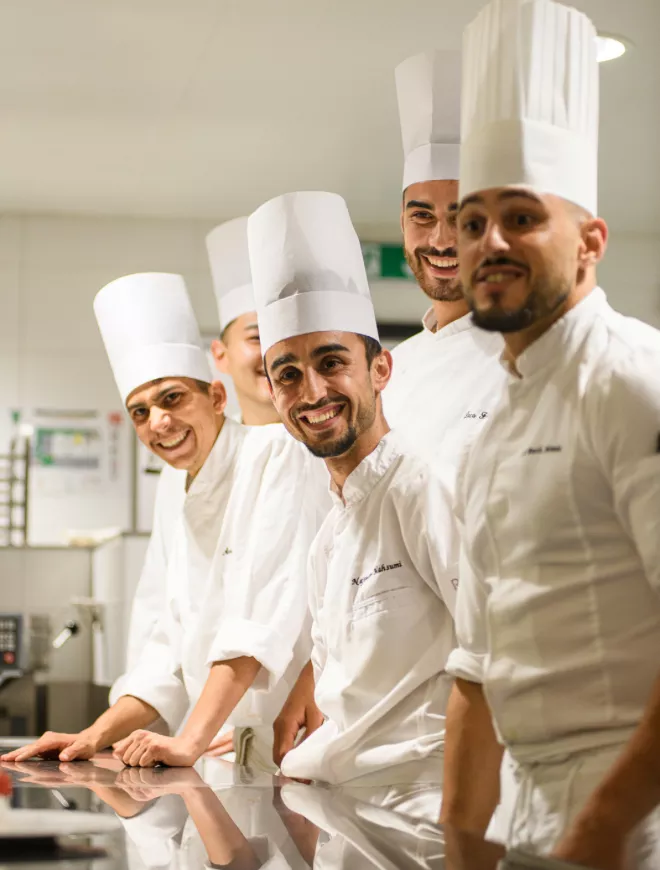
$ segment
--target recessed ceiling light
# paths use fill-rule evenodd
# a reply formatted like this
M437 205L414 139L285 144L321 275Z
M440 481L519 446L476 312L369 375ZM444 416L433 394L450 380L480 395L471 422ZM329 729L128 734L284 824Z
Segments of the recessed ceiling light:
M601 63L616 59L622 56L627 51L627 45L625 41L617 36L603 33L597 35L597 58L599 63Z

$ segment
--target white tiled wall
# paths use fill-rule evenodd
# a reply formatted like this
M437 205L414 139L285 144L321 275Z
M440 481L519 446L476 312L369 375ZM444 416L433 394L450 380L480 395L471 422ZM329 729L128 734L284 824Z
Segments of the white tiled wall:
M4 216L0 220L0 450L10 431L8 409L45 407L96 408L104 412L119 408L118 397L93 315L92 301L97 290L111 279L136 271L172 271L184 274L202 332L213 333L216 329L216 313L206 258L204 238L211 224L188 220L171 220L41 216ZM660 236L614 236L600 279L615 307L660 326ZM413 284L388 284L373 290L378 316L384 319L417 319L425 309L425 299ZM90 519L93 525L128 525L130 514L129 493L123 498L97 504ZM62 519L50 504L45 514L35 517L36 543L60 540L59 535L49 533L62 524ZM89 505L81 510L89 515ZM78 516L69 519L74 526Z

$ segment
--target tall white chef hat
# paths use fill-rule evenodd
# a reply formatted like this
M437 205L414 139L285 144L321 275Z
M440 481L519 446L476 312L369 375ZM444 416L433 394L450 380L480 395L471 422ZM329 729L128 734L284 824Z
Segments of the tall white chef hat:
M156 379L167 377L187 377L210 383L212 379L209 362L202 348L199 331L183 278L179 275L163 273L142 273L122 277L110 283L98 292L94 301L94 311L119 391L124 402L135 389Z
M414 183L435 180L456 180L459 176L461 78L461 54L456 51L436 51L417 55L407 59L396 68L395 75L405 161L404 166L403 189Z
M581 12L549 0L493 0L465 30L463 47L462 130L460 198L481 190L509 186L523 186L567 199L595 214L597 207L597 176L599 85L596 32L590 20Z
M235 319L247 313L255 311L255 306L248 250L247 233L247 217L240 217L224 223L214 228L206 237L206 242L219 315L221 333Z
M352 224L346 203L340 195L324 192L296 192L277 197L262 205L248 220L248 240L251 268L258 315L261 345L263 352L281 340L317 331L343 331L361 334L378 340L378 332L360 244Z

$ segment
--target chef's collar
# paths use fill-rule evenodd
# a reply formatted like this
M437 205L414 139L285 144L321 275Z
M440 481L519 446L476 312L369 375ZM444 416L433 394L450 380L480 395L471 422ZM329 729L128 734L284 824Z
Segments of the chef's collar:
M330 486L330 491L334 504L347 508L358 503L369 494L385 474L393 463L402 453L396 435L392 432L388 432L380 441L376 447L357 467L346 479L341 494L331 477Z
M202 495L210 489L217 487L218 482L229 470L234 462L239 445L242 440L241 435L244 431L245 427L226 416L223 425L209 454L202 467L188 489L187 496L188 500L191 496Z
M607 307L606 295L601 288L597 287L551 326L548 331L530 345L515 361L515 367L505 354L499 359L512 381L528 380L538 375L553 365L563 365L582 340L585 330L592 324L597 313Z
M425 331L431 334L436 338L441 339L464 331L473 327L473 325L470 312L439 329L437 319L433 308L431 306L422 319L422 324Z

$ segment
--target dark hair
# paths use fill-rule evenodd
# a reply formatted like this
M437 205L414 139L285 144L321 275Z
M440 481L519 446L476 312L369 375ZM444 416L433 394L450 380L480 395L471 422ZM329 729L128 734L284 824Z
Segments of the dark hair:
M199 391L205 395L210 395L211 385L210 383L197 379L193 379L194 382Z
M374 360L382 351L382 347L379 341L369 336L358 334L365 347L365 351L369 370Z

